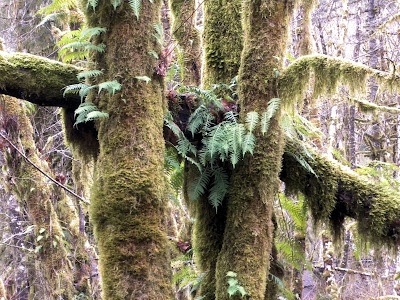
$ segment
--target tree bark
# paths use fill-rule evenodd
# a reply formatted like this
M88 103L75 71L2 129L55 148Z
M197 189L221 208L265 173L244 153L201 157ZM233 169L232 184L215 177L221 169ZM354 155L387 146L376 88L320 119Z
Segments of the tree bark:
M97 92L87 97L98 105L99 109L108 113L110 118L99 121L99 135L100 151L96 164L90 211L99 248L99 267L104 299L173 299L169 250L166 234L166 180L163 173L164 159L164 147L162 129L165 106L162 77L155 73L158 62L149 52L153 50L160 53L161 49L154 36L154 24L160 22L159 14L161 5L161 0L141 1L141 9L139 17L135 15L128 2L124 2L115 10L110 2L99 2L95 10L83 0L83 7L87 7L86 14L89 26L107 27L107 33L99 37L96 42L103 42L107 47L105 53L94 53L92 57L98 68L105 70L98 82L118 80L122 86L121 91L114 94L101 93L98 98ZM136 76L146 76L152 80L147 83Z
M244 161L235 169L231 179L231 185L228 203L227 217L222 249L218 258L216 275L217 283L216 299L241 299L239 292L230 298L227 292L227 272L232 271L237 273L237 280L245 289L251 299L264 299L266 291L266 286L270 263L270 258L273 242L273 229L272 218L274 198L278 190L279 174L281 166L281 158L283 154L283 138L280 122L281 114L279 110L271 120L269 131L265 135L255 132L257 143L252 157L245 157ZM291 1L274 1L248 0L244 3L244 45L239 74L239 98L241 102L241 113L243 118L246 112L253 111L264 112L270 99L279 97L276 80L282 68L283 55L286 47L288 20L291 16L293 8Z
M63 90L69 85L78 83L76 75L83 70L72 65L65 64L30 54L16 53L12 54L0 51L0 74L2 74L0 78L0 94L8 95L34 103L43 106L55 106L76 109L79 105L81 101L79 96L75 94L67 94L65 98L63 96Z

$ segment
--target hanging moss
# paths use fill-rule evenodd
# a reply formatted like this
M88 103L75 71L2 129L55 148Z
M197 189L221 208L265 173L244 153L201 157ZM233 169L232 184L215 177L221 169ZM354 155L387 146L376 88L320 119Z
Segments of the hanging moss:
M204 22L203 43L205 54L205 60L203 78L203 83L206 87L216 83L229 83L231 79L237 75L240 63L240 56L242 49L242 43L243 39L242 35L241 12L242 0L206 0L204 3Z
M339 83L349 86L351 93L359 92L365 92L366 81L369 76L377 78L380 84L392 88L399 86L400 78L384 72L376 70L364 65L340 58L335 58L320 54L314 55L303 56L292 63L283 73L279 80L279 86L280 96L284 99L285 109L293 110L293 104L302 101L305 92L308 87L308 85L312 72L315 80L314 87L314 97L324 94L334 93Z
M284 155L284 161L281 178L286 184L287 191L291 193L301 192L305 195L316 224L324 222L330 224L337 241L340 237L345 216L358 220L358 230L361 236L372 244L379 247L383 244L395 249L400 238L400 204L399 200L400 194L387 186L367 180L360 175L311 150L313 159L303 153L302 157L310 164L317 176L309 173L290 155ZM293 143L288 143L286 147L289 153L302 153L301 147Z

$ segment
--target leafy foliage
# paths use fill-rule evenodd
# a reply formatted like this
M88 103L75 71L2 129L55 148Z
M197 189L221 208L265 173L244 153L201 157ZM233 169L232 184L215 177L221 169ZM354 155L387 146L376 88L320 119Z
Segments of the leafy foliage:
M172 267L174 271L173 280L173 284L178 284L179 291L188 290L190 294L194 293L198 290L205 275L205 273L200 273L197 269L193 261L192 252L191 249L188 253L173 260L172 263ZM200 299L199 297L195 299Z
M237 279L234 279L237 277L237 273L230 271L228 271L226 276L228 277L227 282L229 286L227 290L227 294L228 293L230 297L234 295L239 293L241 296L242 297L243 297L248 294L247 293L244 288L244 287L240 285Z
M74 126L77 126L78 124L102 118L108 118L108 114L103 112L99 111L96 105L95 105L91 102L85 102L80 104L80 106L76 109L74 114L76 118L76 123L75 121Z

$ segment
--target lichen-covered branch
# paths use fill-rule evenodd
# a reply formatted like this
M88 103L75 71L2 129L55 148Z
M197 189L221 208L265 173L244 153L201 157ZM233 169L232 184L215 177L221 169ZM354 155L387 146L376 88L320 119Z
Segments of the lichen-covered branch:
M289 193L303 193L306 197L310 209L315 222L320 223L325 222L330 224L335 234L336 238L340 237L342 227L345 217L350 217L358 220L358 229L361 236L375 245L380 246L384 244L392 248L396 247L400 239L400 193L389 187L372 181L309 148L312 157L304 153L299 141L291 141L286 143L285 153L283 157L283 165L280 179L286 183L286 188ZM312 167L316 175L309 172L294 159L292 153L301 154L302 158Z
M81 101L79 96L70 94L63 98L63 89L69 85L78 83L76 76L81 70L80 68L41 57L23 53L9 53L0 51L0 94L8 95L34 103L43 106L54 106L68 108L77 108Z

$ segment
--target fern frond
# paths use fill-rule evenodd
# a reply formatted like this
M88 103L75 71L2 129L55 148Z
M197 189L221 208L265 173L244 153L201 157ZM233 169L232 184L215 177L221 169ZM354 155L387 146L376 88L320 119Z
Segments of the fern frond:
M118 81L114 80L115 81L109 81L100 83L98 86L99 90L98 91L99 95L100 93L105 88L110 95L114 95L115 93L116 92L120 90L122 86L121 85Z
M83 99L87 96L90 91L98 87L97 85L92 85L94 86L87 85L87 87L83 87L79 92L79 97L80 95L82 102L83 100Z
M279 98L273 98L268 102L268 106L267 111L262 114L261 125L261 130L262 134L264 134L268 132L270 121L274 116L279 109L281 101L281 99Z
M89 85L84 83L78 83L80 84L75 84L67 86L64 91L63 96L64 98L66 95L67 94L78 94L80 90L85 88L89 87Z
M83 102L85 103L81 103L77 109L75 110L74 114L75 118L77 115L83 114L87 115L88 113L92 111L97 110L96 104L95 106L92 102Z
M313 169L310 165L303 157L300 153L296 153L290 152L288 150L287 154L288 154L294 158L302 167L310 173L311 173L317 177L318 177L316 173L315 173Z
M115 11L116 9L116 8L120 6L122 2L122 0L111 0L112 5L114 9Z
M248 129L250 133L254 130L259 120L259 114L257 112L253 111L254 112L249 112L247 113L245 121Z
M244 136L242 148L243 156L243 158L248 151L251 155L253 155L255 144L255 136L250 132Z
M103 72L99 70L90 70L81 72L77 75L77 79L80 80L88 78L93 77L99 76L103 74Z
M109 116L109 114L104 112L98 111L93 111L89 113L88 113L86 117L85 122L91 121L102 118L108 118Z
M209 183L212 173L210 169L205 169L200 173L199 177L195 179L190 187L190 199L195 200L197 200L200 196L204 195L205 192Z
M40 14L47 15L52 14L50 13L61 11L67 9L72 9L76 7L78 7L78 1L76 0L53 0L51 4L39 10L36 14Z
M161 23L155 23L154 26L154 28L156 32L157 33L152 35L156 38L156 39L158 43L162 46L163 44L163 28Z
M58 12L56 13L52 13L45 16L42 20L36 27L39 27L45 24L50 21L55 21L62 18L66 16L66 13L64 12Z
M141 0L129 0L129 4L134 13L134 14L136 17L138 21L139 19L141 7Z
M216 210L220 206L228 191L229 185L229 178L227 174L223 168L219 167L215 169L214 169L212 173L212 174L214 178L213 185L210 190L210 194L209 194L208 198L211 204Z
M225 113L224 118L225 120L236 124L238 121L238 113L233 111L230 111Z
M80 36L80 39L83 40L89 40L94 36L101 35L99 34L104 33L108 30L106 28L102 27L90 27L92 28L88 28L84 30L83 30Z
M180 134L178 136L178 143L176 147L176 150L177 148L179 154L182 155L186 160L191 152L195 157L197 155L197 151L196 147L192 144L190 142L184 135L181 131Z
M88 2L87 7L91 6L94 11L95 11L96 8L98 4L98 0L88 0Z

